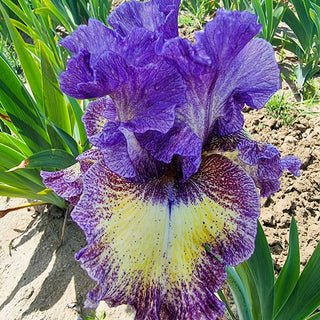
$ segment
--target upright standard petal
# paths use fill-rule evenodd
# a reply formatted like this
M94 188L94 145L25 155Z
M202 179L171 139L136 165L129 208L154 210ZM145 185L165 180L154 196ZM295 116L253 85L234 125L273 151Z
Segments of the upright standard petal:
M230 12L219 9L215 19L207 24L204 31L197 34L195 46L185 39L176 38L169 40L164 44L163 53L178 69L187 84L187 104L177 111L180 121L184 122L198 135L205 145L213 135L222 136L230 134L241 129L244 121L241 111L245 103L253 108L261 108L280 86L279 71L271 45L261 39L251 39L259 32L260 26L256 22L256 17L246 12Z
M83 119L91 144L100 149L104 156L106 165L109 169L125 178L133 178L140 175L141 181L160 175L163 165L161 165L165 153L168 164L175 154L179 154L179 150L163 150L162 154L151 149L145 150L139 143L145 141L142 135L162 135L174 137L173 145L179 144L184 133L171 135L175 120L175 110L178 105L183 105L185 101L185 86L179 74L175 72L175 69L164 61L148 65L143 68L135 68L127 66L123 58L114 53L106 53L101 60L101 69L110 66L114 72L110 75L101 71L97 76L100 82L109 83L110 98L100 98L90 103L84 115ZM201 144L198 143L197 156L201 151ZM199 140L191 131L189 136ZM194 157L194 149L190 151L190 157ZM111 76L114 81L109 80ZM199 161L196 166L199 167ZM152 151L150 156L149 151Z
M100 97L107 95L116 88L118 84L126 80L126 75L125 71L127 67L143 67L149 64L156 63L162 60L160 56L156 54L157 36L152 32L145 29L135 29L124 38L117 33L96 20L90 19L87 26L79 26L77 30L63 40L61 44L74 53L67 65L67 70L60 73L60 86L62 91L71 96L80 99ZM121 63L125 60L125 64Z
M127 35L135 28L144 28L150 31L155 32L164 36L164 40L178 36L178 15L180 0L154 0L143 2L138 2L134 0L133 1L127 2L115 9L108 17L108 22L117 32L123 36Z
M224 269L225 264L236 265L249 257L253 250L256 231L256 223L259 212L259 198L253 181L243 170L221 155L212 155L204 159L198 173L182 184L176 183L169 172L160 179L156 179L144 184L130 183L111 172L101 163L95 163L87 172L84 179L84 191L79 203L73 212L72 217L86 233L88 245L76 255L91 277L98 282L98 286L88 295L87 306L94 306L101 300L106 300L110 305L131 304L137 309L136 320L173 319L216 319L223 315L223 304L214 296L226 277Z

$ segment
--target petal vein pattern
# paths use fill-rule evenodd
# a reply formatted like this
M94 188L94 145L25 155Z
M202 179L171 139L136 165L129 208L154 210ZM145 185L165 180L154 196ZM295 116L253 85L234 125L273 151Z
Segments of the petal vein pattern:
M79 252L77 256L91 277L98 282L98 286L88 295L87 305L93 307L101 300L105 300L112 305L131 304L137 309L136 319L215 319L223 315L223 304L214 295L225 279L226 275L224 269L225 264L235 265L249 257L252 252L256 231L256 221L259 214L259 198L253 181L247 174L225 157L218 155L212 155L203 161L199 172L182 185L165 178L154 180L144 184L129 183L110 171L100 162L96 162L88 171L84 179L84 192L77 206L71 216L86 233L88 246ZM204 245L210 246L211 254L205 250Z

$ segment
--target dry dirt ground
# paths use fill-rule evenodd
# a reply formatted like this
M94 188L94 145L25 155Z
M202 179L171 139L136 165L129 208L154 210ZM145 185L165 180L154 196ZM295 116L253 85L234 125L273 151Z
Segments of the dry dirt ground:
M67 220L66 230L62 246L57 250L64 219L61 210L40 208L40 211L24 209L10 213L0 220L0 320L80 320L91 314L91 310L83 310L82 306L88 291L93 287L94 283L80 267L74 258L76 252L85 245L85 239L83 233L71 220ZM102 302L98 309L97 314L104 309L107 313L107 319L113 320L120 319L126 320L133 318L134 311L130 307L122 306L111 310ZM8 199L0 197L0 209L10 207L27 201L19 199Z
M320 116L302 116L293 123L292 127L284 126L280 126L280 122L268 116L262 110L258 112L251 111L245 114L246 122L248 129L256 140L271 142L274 145L281 151L282 155L297 155L302 161L301 175L297 178L288 173L283 175L280 191L268 198L262 200L261 216L260 220L266 233L275 265L275 270L280 271L285 259L288 247L289 228L292 214L296 218L300 239L301 267L305 266L320 238ZM320 106L313 106L314 110L320 114Z

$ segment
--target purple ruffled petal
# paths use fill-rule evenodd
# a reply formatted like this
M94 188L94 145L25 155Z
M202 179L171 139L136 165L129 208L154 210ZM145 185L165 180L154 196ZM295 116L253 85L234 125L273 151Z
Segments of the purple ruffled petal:
M72 213L72 217L84 231L87 237L88 246L78 253L77 257L92 278L98 282L98 286L88 294L87 306L94 307L101 299L113 306L121 304L131 304L137 309L136 320L155 319L216 319L223 316L223 304L214 296L227 276L224 270L225 264L236 265L249 257L253 252L260 201L252 179L243 170L222 155L212 155L205 158L198 173L183 184L176 184L170 175L141 184L130 183L111 172L101 163L95 163L86 174L84 181L84 190L80 201Z
M101 83L116 83L110 94L111 99L105 98L91 102L83 118L92 145L98 147L104 155L106 166L121 176L128 178L136 177L139 173L143 181L148 177L159 176L159 162L163 161L162 156L152 158L147 150L143 149L137 140L135 134L165 134L174 126L176 106L184 104L185 100L185 86L180 75L175 72L174 68L163 61L156 64L149 65L144 68L131 68L125 67L125 62L119 55L108 53L100 59L101 68L114 64L118 67L111 69L115 72L106 78L98 77ZM179 139L179 135L175 134L176 141L172 141L172 144L179 145L181 150L187 148L181 145L188 143ZM184 174L189 176L196 171L199 165L200 149L196 150L199 158L192 161L197 163L192 173ZM175 153L162 149L166 155L168 164ZM191 131L189 135L195 139L194 145L199 140ZM190 152L189 157L194 157L194 151L189 148ZM107 75L102 70L100 75ZM115 81L110 81L110 76Z
M87 51L83 50L81 52L69 60L67 64L67 70L62 72L59 79L60 85L61 90L68 95L74 97L78 99L87 99L99 96L103 96L105 92L103 86L95 81L94 72L90 65L90 55Z
M240 12L238 11L228 11L220 8L217 12L215 19L205 25L205 31L196 33L197 47L198 49L205 51L212 61L215 66L219 67L219 72L223 73L229 66L231 62L241 51L259 32L261 28L261 25L257 23L257 18L256 16L245 11Z
M241 129L243 125L243 117L241 113L242 107L246 104L253 108L261 108L280 86L279 71L271 45L261 39L251 39L260 31L260 26L256 22L256 17L246 12L231 12L219 10L215 19L207 25L204 32L198 32L195 45L187 41L178 38L169 40L164 46L163 53L179 71L182 75L187 85L187 104L181 108L177 112L180 121L185 122L201 139L205 145L213 135L224 136Z
M201 140L199 139L189 127L182 123L176 123L165 135L154 131L150 131L145 134L137 136L141 146L150 152L153 158L168 164L172 161L173 157L177 156L175 164L179 164L177 173L175 172L177 179L184 181L188 179L192 175L198 171L200 164L202 144Z
M242 129L244 122L241 111L245 103L250 107L256 109L261 109L270 98L280 87L280 74L278 66L274 57L274 52L272 46L267 42L262 39L254 39L248 43L240 53L231 62L227 71L217 79L213 93L213 105L216 107L210 118L216 118L211 125L210 131L219 136L223 136Z
M102 97L109 94L115 90L121 83L125 83L130 75L130 67L144 67L149 64L161 62L162 58L156 54L156 46L158 42L157 36L152 32L145 29L134 29L124 38L98 21L90 18L87 26L82 25L74 32L63 40L61 44L75 54L69 61L67 65L67 70L61 73L60 78L60 82L61 90L69 95L79 99L84 99L96 97Z
M183 105L185 102L185 86L179 74L176 73L173 67L163 61L156 64L147 65L143 68L127 69L122 68L117 72L118 68L114 68L114 80L118 81L118 85L110 94L117 110L117 120L122 123L123 127L133 132L142 133L151 130L155 130L165 133L171 128L174 122L176 105ZM108 64L108 60L101 60L101 67ZM110 63L117 63L113 57L110 57ZM109 78L101 78L101 81L108 82ZM105 76L108 73L101 71Z
M133 133L121 127L119 123L115 122L109 121L104 126L100 134L90 137L91 144L97 147L101 152L103 154L105 165L113 172L124 178L135 178L135 180L140 182L152 179L154 177L158 177L163 170L163 165L153 158L150 155L145 149L143 149Z
M239 157L244 164L249 165L250 171L254 173L253 178L260 189L260 193L262 197L267 197L280 190L280 183L279 179L287 168L292 173L298 176L301 165L300 159L292 156L281 159L280 152L273 146L267 143L259 143L255 141L243 141L236 147L239 152Z
M84 50L90 52L90 62L94 65L97 60L104 51L112 51L117 52L119 49L119 42L121 42L122 37L99 21L95 19L90 18L88 21L88 25L81 25L73 32L61 41L58 43L73 53L77 54Z
M177 20L180 1L170 1L150 0L152 1L142 2L133 1L127 2L115 9L108 17L108 22L117 32L123 36L127 35L135 28L144 28L150 31L163 34L165 39L172 38L178 36L178 27Z

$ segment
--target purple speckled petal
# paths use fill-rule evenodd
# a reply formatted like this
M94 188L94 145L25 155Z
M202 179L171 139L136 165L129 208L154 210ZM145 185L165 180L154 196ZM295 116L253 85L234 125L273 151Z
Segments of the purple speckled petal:
M280 190L280 182L279 180L286 169L296 176L299 176L299 172L301 165L301 160L298 158L293 156L289 156L282 158L279 151L275 147L270 144L266 143L257 142L249 138L244 131L240 131L233 134L220 138L213 138L208 148L208 152L215 150L214 152L220 152L234 162L239 164L252 178L255 182L256 186L260 189L260 193L262 197L267 197Z
M78 162L70 167L56 172L51 172L41 171L40 175L42 178L44 184L47 188L51 188L54 192L75 206L78 202L83 191L82 182L83 177L87 171L92 165L96 161L102 159L101 153L96 149L92 149L85 152L77 157Z
M250 257L253 251L260 203L256 188L253 181L243 170L221 155L205 156L198 173L184 183L178 185L170 175L144 183L130 183L108 170L103 163L96 162L88 171L83 182L84 188L82 197L72 213L72 217L85 232L88 245L77 254L82 266L99 285L88 295L87 306L95 307L100 300L104 300L111 305L130 304L137 309L136 320L173 319L182 319L186 320L203 319L212 320L223 316L223 304L214 296L227 276L224 270L225 264L235 265Z
M150 31L160 33L164 35L165 39L172 38L178 36L178 25L177 20L180 1L170 1L153 0L145 2L140 2L134 1L126 2L114 10L108 17L108 22L117 32L123 36L127 35L135 28L144 28Z
M82 121L83 121L88 138L94 135L101 133L104 126L108 120L114 121L116 117L116 109L112 99L108 98L101 98L94 101L90 102L85 111L82 117Z

